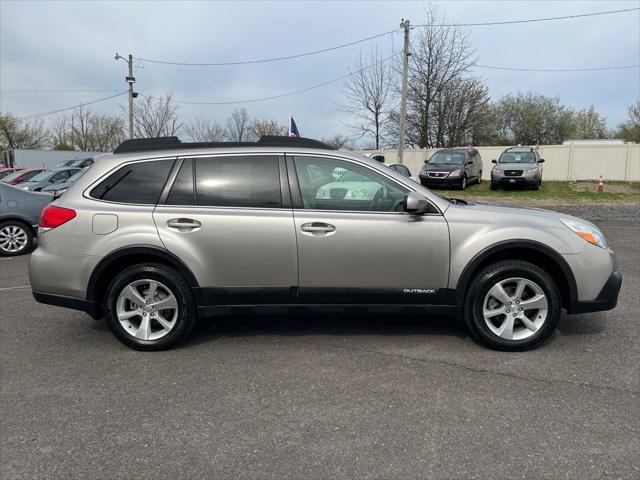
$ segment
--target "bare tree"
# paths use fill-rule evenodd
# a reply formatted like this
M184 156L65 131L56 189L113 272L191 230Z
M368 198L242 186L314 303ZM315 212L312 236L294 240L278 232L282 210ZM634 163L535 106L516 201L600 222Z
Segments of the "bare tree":
M349 69L350 75L344 86L345 103L341 106L341 110L353 114L354 120L348 125L361 136L372 136L375 142L375 149L379 148L384 127L389 118L390 104L392 100L392 70L390 64L386 64L376 49L372 48L365 57L360 53L353 69Z
M190 139L195 142L220 142L225 140L225 131L223 127L217 123L197 116L193 121L185 125L185 130Z
M339 150L355 150L355 144L353 139L340 134L337 134L332 137L328 138L322 138L322 142L323 142L332 147Z
M9 113L5 114L0 113L0 151L16 149L35 149L44 148L48 142L48 131L44 126L42 120L37 119L31 120L21 120Z
M476 61L475 53L471 46L468 34L455 27L446 26L444 20L432 6L426 13L426 25L420 32L409 57L409 68L407 110L407 143L421 148L438 146L438 140L434 136L434 122L438 121L434 111L436 101L450 85L464 75Z
M489 102L488 88L477 79L471 78L459 78L450 82L434 100L434 119L432 123L431 136L435 141L435 147L454 147L477 143L477 137L487 118Z
M246 109L242 108L243 109L237 109L232 112L231 116L226 123L226 136L229 141L237 141L235 142L249 141L252 139L251 130L251 121Z
M69 118L65 116L54 119L50 122L51 137L53 148L57 150L105 151L111 151L126 138L125 133L124 121L120 117L94 113L89 109L81 107L75 109Z
M182 127L177 111L177 106L172 103L172 93L165 96L159 97L144 96L140 97L134 104L134 132L137 138L151 137L172 136L178 134Z
M271 119L270 120L265 119L261 120L256 120L251 123L250 130L251 134L254 138L258 139L262 136L286 136L288 133L288 127L285 125L279 123L275 120Z

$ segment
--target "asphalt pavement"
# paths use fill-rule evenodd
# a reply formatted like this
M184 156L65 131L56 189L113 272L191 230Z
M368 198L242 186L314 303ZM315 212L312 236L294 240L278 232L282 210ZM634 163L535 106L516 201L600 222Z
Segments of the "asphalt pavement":
M446 318L422 318L414 313L321 315L305 312L259 315L242 312L202 322L187 342L168 352L142 353L127 349L113 338L103 321L94 321L82 313L35 303L28 288L27 257L0 260L0 477L5 480L16 478L130 478L134 479L185 478L327 479L332 478L502 478L563 479L640 478L640 221L606 220L598 222L619 259L624 285L615 311L562 317L558 331L544 347L525 353L499 353L477 346L459 325Z

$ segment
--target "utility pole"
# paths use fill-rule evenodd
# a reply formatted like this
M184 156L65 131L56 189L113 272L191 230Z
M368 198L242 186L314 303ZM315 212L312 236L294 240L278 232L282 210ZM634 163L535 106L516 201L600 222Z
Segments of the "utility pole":
M410 21L403 19L400 25L404 30L403 64L402 95L401 100L400 123L399 152L399 163L403 163L403 154L405 142L405 130L406 116L407 100L408 78L408 58L410 54L409 51L409 43Z
M133 99L139 95L133 91L133 85L135 82L135 78L133 75L133 58L131 54L128 55L128 59L119 55L117 52L115 55L115 60L124 59L128 64L128 76L124 78L128 84L128 106L129 128L129 138L132 139L134 138L133 127L134 122L133 111Z

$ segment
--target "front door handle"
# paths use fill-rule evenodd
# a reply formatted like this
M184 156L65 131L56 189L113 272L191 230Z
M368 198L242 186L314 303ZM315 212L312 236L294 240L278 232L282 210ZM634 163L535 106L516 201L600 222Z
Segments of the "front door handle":
M201 223L197 220L186 218L175 218L167 221L167 225L169 228L176 229L181 232L187 232L192 231L201 227Z
M314 222L310 223L302 224L301 229L302 231L314 235L325 235L333 233L337 229L333 225L321 222Z

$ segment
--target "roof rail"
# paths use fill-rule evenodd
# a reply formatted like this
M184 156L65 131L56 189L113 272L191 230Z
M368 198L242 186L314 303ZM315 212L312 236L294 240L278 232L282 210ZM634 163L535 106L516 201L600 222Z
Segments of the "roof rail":
M179 138L174 136L168 137L145 138L124 140L113 152L115 154L158 150L181 149L216 148L251 147L261 146L274 147L295 147L334 150L334 148L320 141L312 139L280 136L263 136L256 142L181 142Z

